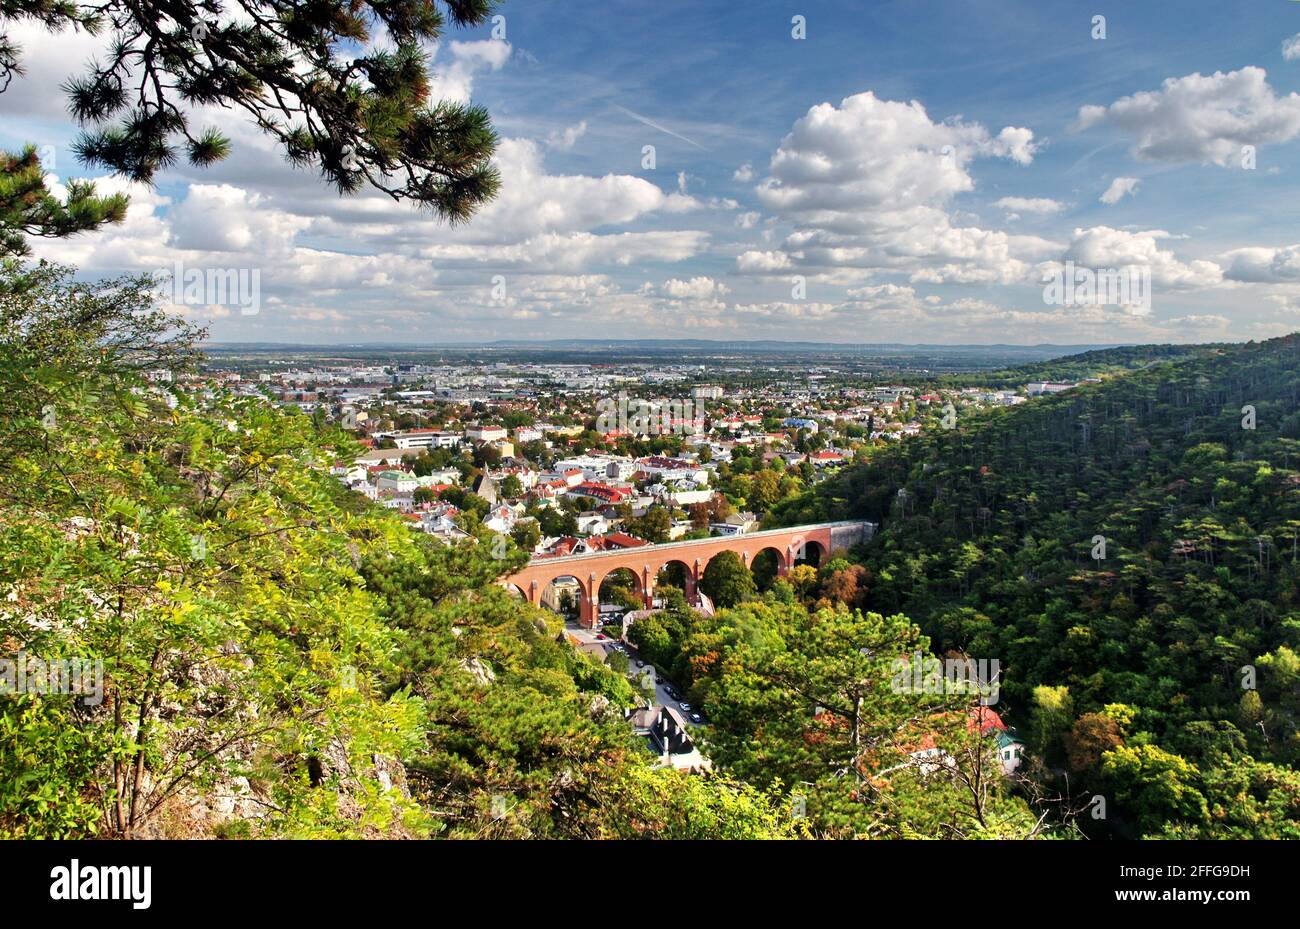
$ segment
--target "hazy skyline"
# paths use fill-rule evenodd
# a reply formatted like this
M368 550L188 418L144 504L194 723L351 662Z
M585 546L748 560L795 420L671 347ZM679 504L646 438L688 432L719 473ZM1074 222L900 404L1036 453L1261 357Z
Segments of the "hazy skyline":
M1300 6L1281 2L1253 5L1249 17L1226 5L1194 2L1162 9L1046 2L795 3L610 5L532 0L502 5L503 27L451 33L431 54L440 96L486 104L500 134L501 195L466 226L454 229L374 193L341 199L314 174L290 169L269 140L231 112L204 114L235 141L230 159L206 171L177 166L152 191L133 185L126 223L69 240L36 243L36 253L97 276L165 267L255 269L260 277L260 311L186 307L218 340L335 343L594 338L794 339L817 342L1096 343L1261 339L1293 331L1300 320L1300 236L1287 223L1300 186ZM88 176L67 147L76 133L58 85L92 55L102 39L16 26L28 73L0 97L4 145L41 145L57 178ZM1042 276L1067 261L1081 268L1139 267L1150 274L1151 308L1047 305ZM127 187L102 177L103 191Z

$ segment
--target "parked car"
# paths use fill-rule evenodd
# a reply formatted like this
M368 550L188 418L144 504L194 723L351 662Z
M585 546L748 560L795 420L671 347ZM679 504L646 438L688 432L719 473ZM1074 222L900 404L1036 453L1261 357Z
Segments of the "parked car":
M689 713L689 718L693 723L700 724L704 723L704 718L700 713L696 712Z
M679 706L682 711L689 713L692 709L691 705L686 702L679 702Z

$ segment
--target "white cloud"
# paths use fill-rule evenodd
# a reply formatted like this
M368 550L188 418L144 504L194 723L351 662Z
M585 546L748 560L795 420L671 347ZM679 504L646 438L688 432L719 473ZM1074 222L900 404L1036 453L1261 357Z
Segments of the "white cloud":
M1164 80L1160 91L1145 91L1124 97L1108 106L1082 106L1075 127L1079 131L1106 124L1133 138L1133 156L1150 161L1213 163L1228 167L1240 156L1243 146L1289 141L1300 133L1300 94L1276 95L1267 82L1265 70L1256 66L1204 76L1199 73Z
M788 268L797 260L801 265L891 269L912 275L914 280L1008 282L1022 279L1030 269L1029 262L1061 248L1042 239L955 225L948 203L957 195L975 189L968 167L979 157L1003 157L1025 165L1032 160L1035 148L1031 131L1010 126L993 137L982 125L954 120L934 123L919 102L884 101L868 91L844 99L839 105L817 104L795 123L770 160L768 176L755 188L760 204L795 227L783 245L784 259L776 260L768 253L745 252L737 261L740 271L768 272Z
M576 272L602 265L629 265L635 262L676 262L699 255L707 245L708 234L701 231L675 231L630 232L600 235L584 232L563 234L546 233L518 243L495 245L450 244L429 246L421 253L436 261L508 265Z
M584 120L573 126L568 127L558 132L551 133L547 139L547 145L552 148L563 151L572 150L577 141L587 132L588 123Z
M1000 132L998 136L989 146L989 152L1002 157L1007 157L1019 164L1024 165L1030 164L1037 149L1036 145L1033 141L1033 132L1027 128L1013 127L1005 127Z
M7 20L3 25L3 33L21 48L20 60L26 74L15 77L1 98L6 117L31 116L63 120L67 118L67 94L60 88L68 78L81 75L88 71L88 63L93 59L103 59L109 46L109 30L93 35L79 29L64 29L54 37L44 25L36 22Z
M593 229L602 226L627 223L654 211L683 212L701 206L692 198L666 194L654 184L642 178L629 175L608 174L598 178L582 175L555 175L547 173L539 147L533 141L521 139L502 139L495 160L503 175L502 189L497 198L482 208L468 228L447 231L447 237L459 240L494 242L519 241L543 233Z
M1227 264L1223 275L1230 280L1248 283L1300 283L1300 244L1281 248L1251 247L1232 250L1220 257Z
M1228 326L1230 321L1224 316L1216 314L1193 314L1184 316L1171 318L1165 321L1166 326L1184 327L1194 329L1224 329ZM1198 336L1198 338L1205 338L1205 336Z
M736 170L733 174L733 179L738 182L743 183L749 183L755 178L755 172L751 163L746 163Z
M1207 260L1181 261L1171 250L1160 248L1160 242L1173 238L1170 233L1160 230L1131 232L1104 226L1076 228L1063 259L1091 269L1115 269L1134 266L1150 268L1153 287L1166 291L1187 291L1213 287L1221 283L1224 275L1219 265ZM1056 264L1042 266L1041 271L1053 270Z
M768 251L748 250L737 257L737 267L742 271L771 272L790 268L792 264L789 254L779 251Z
M1135 194L1139 182L1138 178L1126 177L1115 177L1106 190L1099 198L1100 202L1109 205L1115 204L1126 195Z
M269 202L265 196L228 185L191 184L185 198L170 214L171 244L176 248L214 252L238 252L255 250L265 254L271 251L290 248L296 234L310 226L311 219L274 209L260 209Z
M699 276L686 281L675 279L670 279L661 284L661 291L664 295L674 299L683 300L704 300L725 295L730 291L725 285L706 276Z
M1012 196L1000 198L993 205L1009 212L1016 211L1035 214L1048 215L1062 211L1066 205L1050 198L1030 198Z
M180 261L189 266L257 269L261 276L264 307L262 316L233 320L247 336L293 334L292 320L312 324L312 333L354 338L359 330L376 335L401 334L427 324L427 317L465 320L463 330L448 324L447 336L468 337L505 312L547 316L547 291L519 291L514 281L549 276L567 291L553 302L590 313L621 297L600 287L595 269L679 262L700 255L708 246L709 234L696 230L617 231L652 212L668 214L701 207L693 198L665 193L648 181L630 176L553 175L546 171L536 143L509 138L500 144L498 160L506 180L500 197L482 210L471 227L449 227L414 209L370 193L347 199L323 196L311 185L283 187L270 182L260 191L225 183L192 184L174 199L111 177L95 179L104 193L126 190L132 198L125 223L69 239L37 242L38 254L100 273L155 270ZM494 273L509 272L512 298L503 306L486 305L481 295ZM202 308L203 319L231 316L219 308ZM393 304L421 309L393 310Z
M1297 34L1283 41L1282 48L1283 59L1290 61L1300 58L1300 34Z
M446 44L451 61L444 66L439 60L441 44L435 52L430 83L430 95L435 99L466 103L470 101L475 77L479 72L500 70L512 54L512 46L503 40L489 39L473 41L452 41Z

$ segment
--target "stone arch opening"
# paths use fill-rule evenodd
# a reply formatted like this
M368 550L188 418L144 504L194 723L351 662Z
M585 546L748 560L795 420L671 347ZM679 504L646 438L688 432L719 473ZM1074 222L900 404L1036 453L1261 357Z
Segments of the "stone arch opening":
M560 614L570 621L576 621L581 617L583 605L587 598L587 588L581 578L573 575L562 575L552 579L541 588L540 605Z
M759 592L767 591L783 572L785 557L779 548L772 546L766 546L756 553L751 560L750 569Z
M669 561L660 568L656 575L655 582L656 589L666 586L674 587L688 594L693 587L694 581L691 566L683 560L675 559Z
M619 567L611 570L601 579L598 592L598 599L602 614L608 612L607 607L615 607L624 612L642 608L644 604L644 595L641 582L635 571L626 567Z
M806 564L816 568L821 566L827 559L827 550L823 544L815 540L802 540L802 544L794 546L794 564L799 565Z
M515 599L525 602L529 600L527 593L521 585L509 582L503 582L501 586Z

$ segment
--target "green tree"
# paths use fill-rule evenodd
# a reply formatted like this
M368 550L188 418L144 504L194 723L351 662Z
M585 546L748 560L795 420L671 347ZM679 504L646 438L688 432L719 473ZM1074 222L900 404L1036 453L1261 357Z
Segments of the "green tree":
M773 507L781 498L780 489L780 479L776 472L768 470L763 470L754 475L746 496L748 502L757 513L765 513Z
M668 541L672 523L671 515L665 507L656 505L648 508L641 517L635 517L627 522L625 528L633 535L655 544L663 543Z
M755 595L757 590L752 574L746 567L738 554L731 551L723 551L714 557L707 565L700 581L700 589L719 607L733 607Z
M575 536L578 531L577 517L565 510L553 507L543 507L540 511L538 518L541 531L544 537L558 537Z
M787 576L788 580L800 598L807 598L817 585L818 575L817 569L810 565L803 564L792 567Z
M535 519L518 520L510 532L511 537L522 551L531 553L542 539L542 532L539 524Z
M1031 736L1032 746L1043 758L1056 758L1062 750L1062 738L1070 728L1074 715L1074 703L1068 687L1040 685L1033 689L1033 706Z
M801 605L751 601L736 609L721 611L699 636L713 636L723 654L710 664L712 679L704 689L711 723L706 747L716 764L764 791L784 790L802 802L811 828L819 835L840 837L1032 834L1036 822L1023 804L1006 798L987 740L968 734L964 707L946 716L941 698L895 686L897 656L928 648L916 627L904 617L835 610L809 611ZM927 736L940 739L962 763L950 776L922 776L909 755Z
M93 183L79 180L68 181L66 198L59 199L47 187L45 169L34 146L27 146L18 156L0 150L0 260L28 255L28 237L63 237L98 228L103 224L121 222L126 216L127 200L123 193L97 197Z
M248 398L158 386L144 376L160 366L183 375L194 370L194 331L154 307L148 281L73 282L67 272L39 265L25 288L0 292L0 650L49 659L74 656L103 663L103 685L63 694L23 695L0 700L0 837L135 837L216 834L299 837L382 836L636 837L662 830L684 837L764 837L791 833L770 797L724 778L696 780L652 768L655 759L632 741L622 711L637 699L626 677L569 647L553 614L512 599L496 582L523 565L526 554L510 547L503 558L486 542L447 546L409 528L397 516L342 488L328 473L330 463L359 450L309 417ZM202 814L232 796L238 818L223 824Z
M190 125L195 105L217 105L240 111L277 142L292 165L315 168L341 193L354 193L368 184L397 200L409 200L453 222L466 219L499 188L499 175L490 162L497 141L485 109L460 103L432 100L425 45L438 40L448 24L470 26L487 22L495 4L490 0L408 0L350 5L321 0L286 9L265 0L236 0L222 17L190 0L176 4L8 0L0 8L0 27L20 18L34 18L56 32L69 26L106 31L111 41L109 54L67 85L70 111L86 128L74 147L82 160L146 184L183 154L196 167L226 158L231 144L218 130ZM6 36L0 39L0 67L6 81L21 70L21 50ZM381 30L389 42L370 43Z
M1141 835L1158 831L1169 820L1188 820L1195 823L1201 822L1209 815L1205 798L1195 787L1199 774L1196 767L1180 757L1152 745L1138 745L1130 747L1121 746L1102 755L1102 771L1114 790L1115 800L1121 814L1132 819Z
M405 695L377 696L372 671L386 662L392 641L358 588L353 554L395 538L389 518L344 508L342 489L325 475L335 437L319 435L308 416L284 414L256 401L217 396L200 410L189 396L152 392L139 372L162 362L181 372L192 359L192 330L154 308L147 281L74 284L57 269L37 268L30 288L0 296L1 424L0 588L23 591L19 610L0 608L0 639L45 660L74 656L103 663L103 706L95 712L74 694L6 709L8 750L0 753L0 782L29 785L44 776L43 803L1 793L0 833L137 836L158 835L171 805L211 785L230 785L239 777L258 779L270 829L344 834L363 827L335 819L311 783L332 787L332 794L373 792L367 828L418 814L396 793L379 789L369 759L399 755L417 720ZM79 797L94 798L95 820L86 819Z

